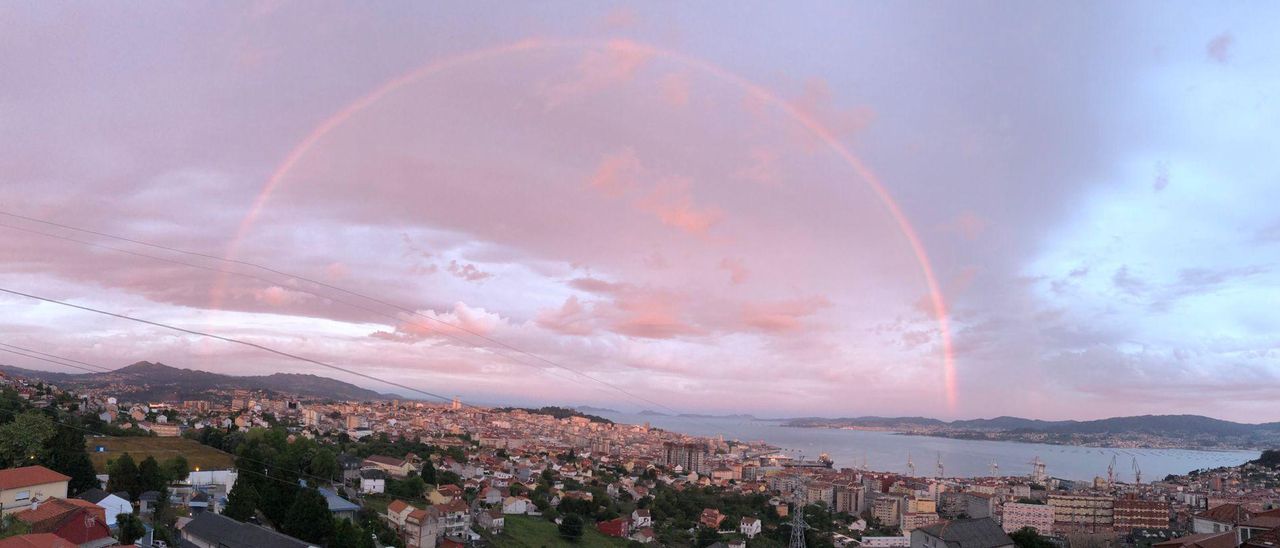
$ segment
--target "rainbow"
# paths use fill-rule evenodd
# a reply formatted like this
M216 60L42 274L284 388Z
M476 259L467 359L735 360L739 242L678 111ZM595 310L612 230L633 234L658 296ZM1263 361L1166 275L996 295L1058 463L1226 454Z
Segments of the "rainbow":
M933 314L938 324L943 347L943 384L948 408L955 412L957 400L957 391L953 349L946 302L923 243L901 208L875 173L836 138L830 129L792 104L757 84L710 62L673 51L629 40L587 40L529 39L509 44L477 50L437 60L411 70L386 82L329 116L309 132L289 153L270 175L228 246L224 257L235 260L241 243L246 237L275 190L285 181L288 174L297 164L320 140L354 116L405 85L446 70L475 62L528 51L555 49L609 48L663 58L700 71L741 88L778 108L818 138L868 184L889 213L908 242L919 265L928 288ZM213 310L220 309L227 276L222 273L212 289Z

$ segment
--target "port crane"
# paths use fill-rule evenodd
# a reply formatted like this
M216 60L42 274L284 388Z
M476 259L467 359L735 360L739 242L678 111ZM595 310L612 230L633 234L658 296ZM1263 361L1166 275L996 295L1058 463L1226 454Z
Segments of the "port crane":
M1115 477L1116 457L1113 453L1113 455L1107 470L1107 483L1108 489L1113 488L1115 484Z
M915 465L913 461L910 453L908 453L907 466L908 470L908 474L911 478L915 476Z
M1142 474L1138 463L1135 456L1132 460L1132 466L1136 484L1141 484Z

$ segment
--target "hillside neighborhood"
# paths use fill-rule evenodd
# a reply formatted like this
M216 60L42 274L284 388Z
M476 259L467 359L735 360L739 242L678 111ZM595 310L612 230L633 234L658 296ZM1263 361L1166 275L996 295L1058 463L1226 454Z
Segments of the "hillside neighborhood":
M949 478L834 467L829 460L794 460L765 443L688 436L643 425L626 425L565 409L493 409L412 401L331 401L284 393L232 389L211 400L124 402L108 388L70 392L40 381L5 375L0 433L11 436L1 448L0 493L4 518L0 548L25 546L376 547L530 546L786 546L797 529L810 546L924 547L953 546L1122 546L1275 548L1280 531L1280 471L1274 451L1253 464L1130 483L1100 477L1085 483L1054 478L1041 466L1029 477ZM186 455L223 465L214 469L191 464Z

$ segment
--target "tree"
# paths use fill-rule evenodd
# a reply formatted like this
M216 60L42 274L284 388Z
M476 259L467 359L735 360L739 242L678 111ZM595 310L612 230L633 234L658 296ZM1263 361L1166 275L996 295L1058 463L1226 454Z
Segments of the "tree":
M336 456L333 451L327 448L317 450L311 461L309 468L312 475L331 480L337 477L340 469Z
M126 452L109 464L108 469L108 491L113 492L123 491L128 492L131 500L136 500L141 492L139 481L139 469L130 454Z
M55 434L54 422L44 415L34 411L30 411L17 416L12 421L0 427L0 467L7 468L17 467L38 462L46 455L46 444Z
M167 479L158 462L153 456L147 456L140 464L138 468L138 480L139 488L142 492L163 490L167 485Z
M117 516L117 525L119 529L119 535L118 539L121 544L130 545L147 533L141 520L137 517L130 513L122 513Z
M244 521L255 515L259 502L259 495L250 482L237 481L230 492L227 505L223 512L226 516L239 521Z
M47 443L47 453L40 463L49 468L71 477L68 487L70 494L77 494L88 489L96 488L100 485L91 461L86 450L83 432L64 424L58 426L56 433Z
M332 540L327 544L328 548L359 548L360 544L360 536L363 535L363 530L355 525L349 520L345 519L338 520L335 526Z
M165 461L163 466L163 470L169 482L177 482L186 480L190 472L190 466L188 460L182 455L178 455Z
M696 545L700 548L704 548L720 541L722 538L719 532L715 528L699 527L696 537Z
M433 485L437 485L437 477L436 470L430 459L424 459L422 471L420 475L425 483Z
M1033 528L1028 526L1020 529L1010 534L1010 537L1018 548L1053 548L1054 544L1040 534Z
M292 504L287 511L281 524L283 532L287 534L308 542L321 543L333 535L334 529L334 520L329 510L327 501L324 496L314 489L301 489L297 493Z
M562 520L558 528L559 535L571 542L577 543L583 535L584 527L584 521L582 517L576 514L568 514Z
M4 516L0 521L0 538L6 538L12 536L24 535L29 533L31 528L29 524L16 518L14 514L9 514Z

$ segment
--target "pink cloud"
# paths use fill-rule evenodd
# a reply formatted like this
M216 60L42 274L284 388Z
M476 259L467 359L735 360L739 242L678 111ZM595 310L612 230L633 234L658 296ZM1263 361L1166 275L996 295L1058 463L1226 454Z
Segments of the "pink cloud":
M572 99L591 94L631 81L639 71L652 57L652 52L625 40L614 40L602 49L594 49L578 64L571 78L545 88L544 93L548 108L556 107Z
M1229 61L1230 54L1230 50L1234 42L1234 38L1232 34L1225 31L1210 40L1206 46L1206 54L1210 59L1224 65Z
M638 184L638 178L642 168L634 149L626 148L617 152L605 156L600 162L596 170L589 180L589 185L611 197L620 197L635 188Z
M585 306L578 300L577 296L570 295L560 308L540 311L535 320L536 324L546 329L559 333L569 335L588 335L595 331L591 319Z
M404 315L405 320L397 324L393 332L380 331L373 333L371 337L400 342L412 342L441 337L457 337L475 345L484 345L484 341L475 339L474 334L490 336L506 321L496 313L491 313L482 308L473 308L462 302L457 302L451 312L441 313L431 310L421 312L422 316L412 315Z
M743 265L741 261L737 259L723 258L719 264L719 268L728 271L730 276L730 281L735 285L744 283L749 276L749 270Z
M951 223L950 228L958 233L964 238L971 241L976 239L984 233L990 224L988 220L971 211L966 211L962 213Z
M452 259L447 267L447 271L457 277L468 281L477 282L490 278L493 274L481 270L473 264L465 263L460 263Z
M691 180L683 177L672 177L659 182L649 195L636 204L639 209L653 214L664 224L695 235L706 235L710 228L720 221L724 215L722 211L714 207L700 207L694 204L693 198L689 190Z
M311 295L305 293L287 289L279 286L272 286L265 289L259 290L254 293L254 298L261 302L274 306L280 306L291 305L301 303L310 299Z
M801 327L802 319L832 305L826 297L817 296L801 299L760 304L751 304L744 306L742 313L742 320L748 327L767 332L786 332L793 331Z
M325 268L324 273L327 280L332 281L341 281L346 279L349 275L349 268L345 263L338 261L329 263Z
M801 95L790 102L791 106L804 116L812 119L826 128L836 138L846 137L857 133L866 128L874 118L874 112L868 107L858 107L850 109L837 108L834 104L833 95L826 81L820 78L811 78L805 84ZM811 145L817 145L814 135L806 129L798 128L803 130L801 134L803 141Z
M691 94L689 76L684 73L669 73L661 78L659 84L665 103L673 107L679 108L687 106L689 103Z
M749 153L749 163L737 171L736 175L742 178L760 183L775 184L779 182L779 172L778 161L780 156L778 152L770 148L762 146L754 146Z

